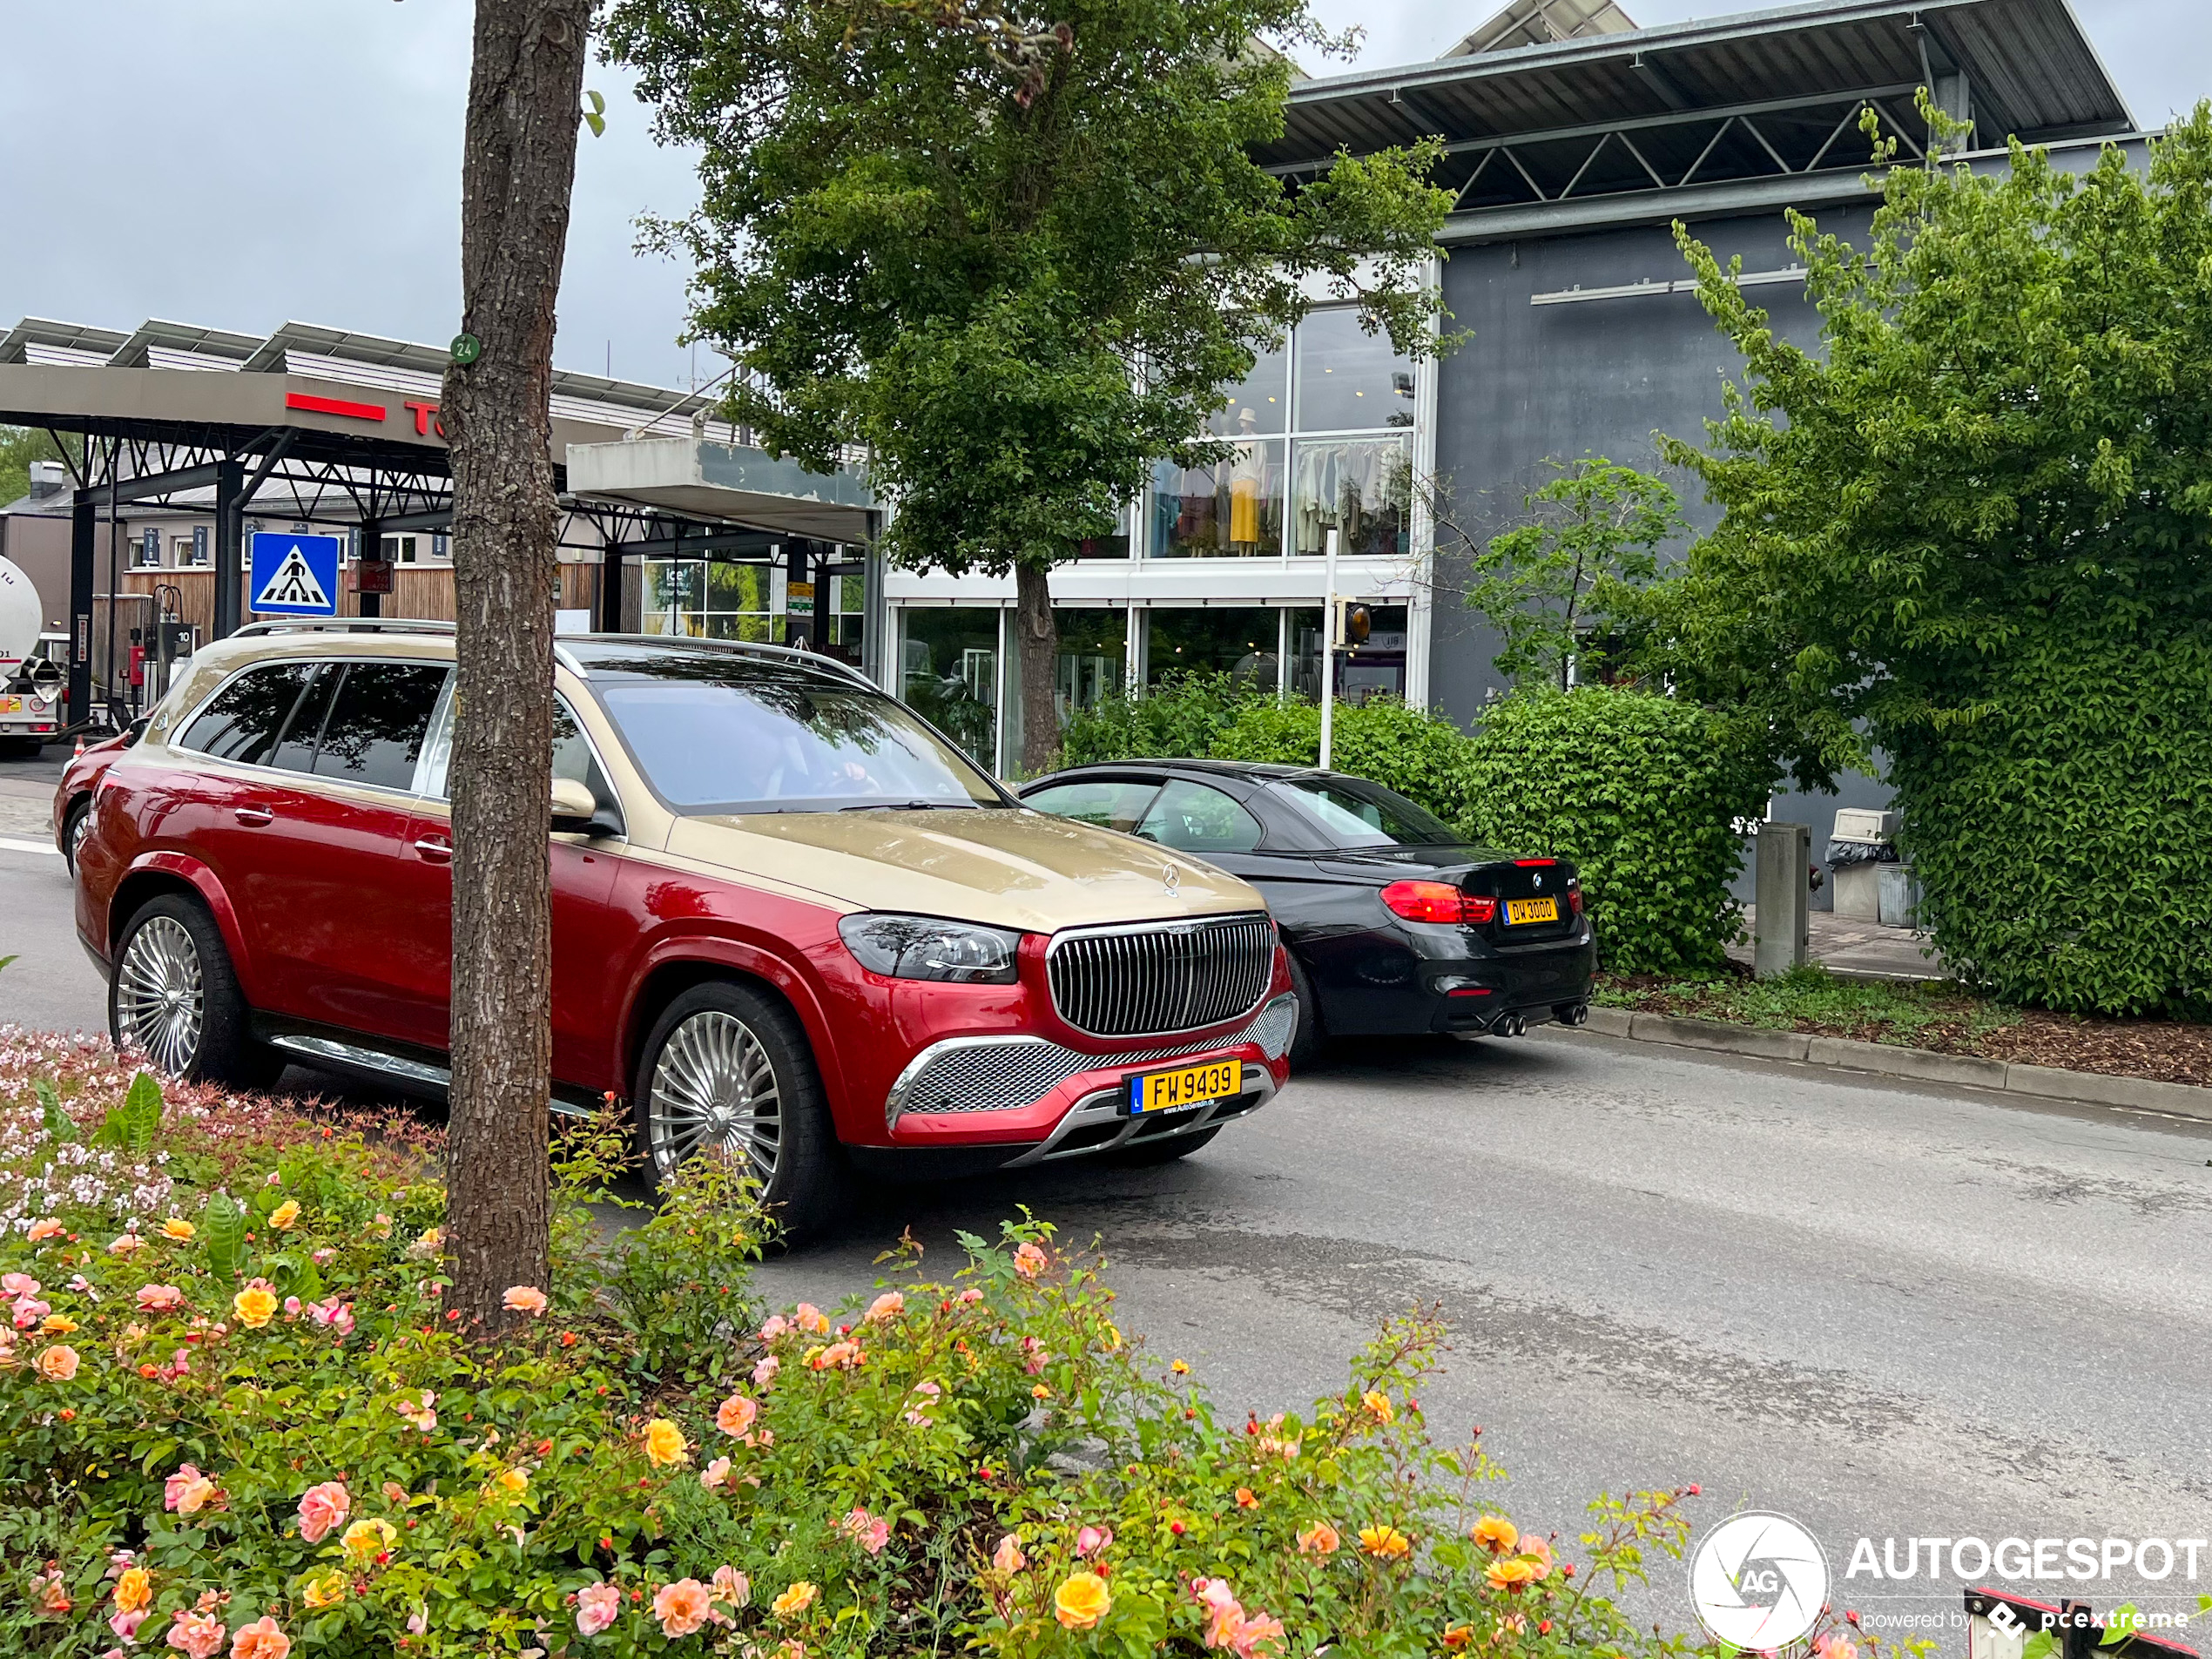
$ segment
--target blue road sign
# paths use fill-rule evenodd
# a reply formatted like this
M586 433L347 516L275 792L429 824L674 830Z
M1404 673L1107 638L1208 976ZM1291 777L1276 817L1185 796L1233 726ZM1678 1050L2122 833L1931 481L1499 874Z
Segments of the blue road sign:
M251 539L248 609L260 614L331 616L336 615L341 556L345 541L340 536L287 532L256 532Z

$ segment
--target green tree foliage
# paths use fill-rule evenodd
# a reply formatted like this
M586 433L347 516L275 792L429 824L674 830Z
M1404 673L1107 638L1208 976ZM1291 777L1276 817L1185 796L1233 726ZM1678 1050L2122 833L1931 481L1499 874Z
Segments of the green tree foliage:
M1569 692L1512 696L1490 705L1470 742L1465 776L1470 830L1485 843L1569 857L1580 867L1603 967L1623 973L1675 973L1721 967L1726 944L1740 932L1739 907L1729 891L1741 867L1743 844L1737 822L1762 816L1774 772L1764 759L1741 746L1728 722L1692 703L1598 685L1582 685Z
M64 459L62 452L51 435L44 429L0 427L0 506L16 502L30 493L29 469L33 462Z
M1820 784L1878 747L1892 758L1905 831L1946 955L2012 995L2083 1011L2204 1005L2212 974L2195 896L2212 890L2212 848L2202 833L2212 773L2178 722L2202 717L2203 641L2212 616L2212 105L2153 143L2147 172L2112 149L2078 178L2016 144L2002 172L1893 167L1866 247L1853 247L1797 216L1792 239L1824 322L1817 354L1778 339L1708 250L1678 231L1707 306L1748 364L1704 449L1669 441L1668 457L1696 471L1725 516L1691 552L1685 578L1649 590L1646 614L1666 644L1654 662L1694 694L1740 707L1805 784Z
M1256 356L1306 308L1315 287L1355 300L1402 352L1427 351L1436 301L1422 282L1449 194L1426 184L1433 143L1340 158L1326 174L1294 190L1251 161L1250 147L1280 134L1292 66L1260 40L1337 50L1299 0L617 0L606 36L612 53L637 68L664 140L700 145L703 200L696 214L660 232L698 264L692 327L743 365L730 407L772 449L827 469L854 443L867 446L874 488L896 505L887 549L912 566L1017 574L1025 707L1049 708L1056 641L1043 573L1081 538L1109 535L1156 459L1218 460L1224 447L1196 438ZM1025 762L1041 766L1057 741L1048 719L1025 726Z
M1445 718L1389 698L1378 698L1361 705L1340 705L1334 712L1332 759L1333 769L1379 782L1455 825L1467 818L1467 737ZM1319 709L1311 703L1280 704L1271 701L1244 709L1213 743L1213 757L1316 766L1319 750Z
M1201 757L1211 754L1217 739L1248 709L1274 705L1275 697L1226 673L1184 672L1168 675L1158 684L1103 699L1096 707L1073 711L1063 731L1060 764L1072 765L1127 759Z
M1468 536L1467 601L1501 637L1493 664L1519 685L1542 684L1567 690L1572 664L1578 664L1581 678L1594 678L1617 645L1608 638L1611 617L1624 591L1642 587L1657 577L1661 547L1687 529L1673 491L1662 481L1601 456L1550 464L1557 475L1523 496L1517 523L1483 541Z

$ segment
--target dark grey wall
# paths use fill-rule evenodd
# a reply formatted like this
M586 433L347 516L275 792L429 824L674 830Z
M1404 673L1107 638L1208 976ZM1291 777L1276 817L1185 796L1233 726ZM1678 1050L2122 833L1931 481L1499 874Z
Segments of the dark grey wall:
M1683 494L1685 515L1698 531L1711 528L1720 513L1697 493L1695 479L1660 462L1654 432L1703 441L1703 421L1722 413L1722 377L1739 370L1742 360L1689 293L1532 307L1533 293L1683 279L1689 273L1664 226L1460 249L1444 265L1444 294L1454 329L1473 329L1474 337L1440 366L1436 460L1438 479L1469 522L1509 515L1521 492L1548 475L1544 462L1597 455L1659 475ZM1447 570L1440 570L1429 682L1431 701L1464 726L1502 683L1491 666L1495 638L1465 607ZM1795 262L1779 214L1696 223L1690 229L1724 260L1741 253L1746 273L1781 269ZM1837 806L1885 806L1889 791L1872 779L1851 777L1836 796L1777 796L1774 817L1811 825L1819 860ZM1818 343L1818 317L1796 283L1750 289L1779 334L1810 347ZM1819 214L1823 230L1864 234L1872 205Z

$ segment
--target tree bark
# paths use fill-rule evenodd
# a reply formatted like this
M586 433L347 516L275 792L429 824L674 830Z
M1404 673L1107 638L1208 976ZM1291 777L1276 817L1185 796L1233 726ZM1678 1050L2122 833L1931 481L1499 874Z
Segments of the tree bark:
M1048 567L1019 561L1015 565L1017 607L1015 629L1022 718L1021 766L1025 775L1034 777L1049 770L1061 741L1055 694L1057 650L1056 620L1050 600Z
M507 1288L548 1286L550 939L549 829L556 517L550 448L550 392L556 304L570 213L590 0L477 0L464 145L462 228L463 332L482 343L474 361L448 367L441 401L453 474L457 668L452 765L453 929L447 1248L453 1280L450 1303L475 1332L496 1332L514 1317L501 1307Z

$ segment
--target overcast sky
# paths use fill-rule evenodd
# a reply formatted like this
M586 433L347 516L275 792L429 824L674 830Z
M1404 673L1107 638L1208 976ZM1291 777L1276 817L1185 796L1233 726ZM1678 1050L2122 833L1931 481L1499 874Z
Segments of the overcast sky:
M149 316L257 333L291 319L436 343L456 328L459 139L469 37L466 0L72 0L71 4L10 6L0 74L0 172L8 197L0 246L0 328L27 314L127 330ZM685 270L632 250L639 212L680 213L695 193L688 156L656 148L624 78L595 64L587 82L609 98L609 132L583 138L556 361L676 387L689 383L694 356L675 343L685 316ZM2076 10L2141 124L2153 126L2212 91L2212 6L2205 0L2074 0ZM1318 74L1429 58L1495 10L1500 0L1315 0L1327 23L1367 30L1356 61L1306 66ZM1622 0L1641 24L1753 9L1717 0ZM719 367L702 353L701 380Z

